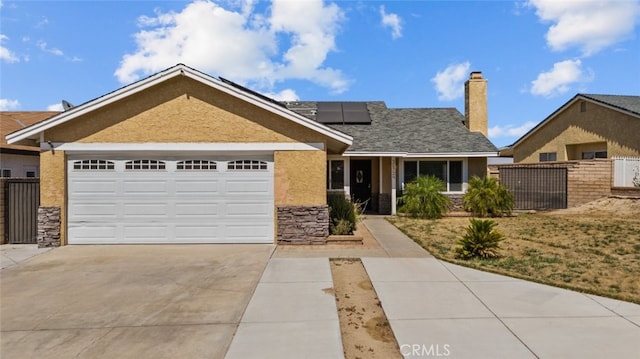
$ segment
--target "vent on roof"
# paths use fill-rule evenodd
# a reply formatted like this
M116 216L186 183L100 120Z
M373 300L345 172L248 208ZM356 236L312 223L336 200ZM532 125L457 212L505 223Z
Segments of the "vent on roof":
M65 100L62 100L62 106L64 111L66 111L74 107L71 103Z
M259 93L226 79L219 77L220 80L224 83L229 85L260 98L261 99L266 101L277 105L284 108L287 108L286 104Z
M372 122L365 102L317 102L317 121L324 124L369 124Z

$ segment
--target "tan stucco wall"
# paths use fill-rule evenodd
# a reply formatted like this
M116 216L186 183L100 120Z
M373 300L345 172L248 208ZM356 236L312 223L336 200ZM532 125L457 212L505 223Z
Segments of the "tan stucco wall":
M274 201L276 206L289 205L322 205L326 204L326 154L322 151L276 151L274 155L275 175Z
M470 178L474 176L483 177L488 176L487 158L482 157L480 158L475 158L471 157L473 158L468 158L468 177Z
M640 119L622 113L590 102L586 102L586 111L581 113L580 100L570 106L534 133L514 147L514 163L534 163L539 161L539 154L543 152L557 152L557 161L576 160L581 158L581 152L592 149L601 149L604 142L609 157L618 156L640 156L640 142L637 137L640 132Z
M113 104L101 108L45 132L45 140L54 142L109 143L190 142L288 142L325 143L328 139L321 134L231 96L187 78L180 77L165 82ZM276 151L274 155L275 179L274 183L275 205L326 205L326 151ZM65 155L63 151L46 151L41 154L41 206L61 206L62 218L61 241L66 245L66 184Z
M316 132L229 95L184 77L180 77L166 82L63 124L45 133L45 140L55 142L107 143L111 142L128 143L161 142L325 142L325 138Z
M66 244L66 181L66 157L64 151L45 151L40 154L40 206L45 207L60 207L61 211L61 245Z

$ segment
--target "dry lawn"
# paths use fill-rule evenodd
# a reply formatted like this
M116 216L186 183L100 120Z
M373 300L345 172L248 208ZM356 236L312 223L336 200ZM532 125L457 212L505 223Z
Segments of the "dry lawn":
M505 235L506 240L502 242L501 258L491 260L474 259L466 261L457 259L453 250L469 223L469 218L446 218L439 220L420 220L405 218L395 218L390 221L436 257L451 262L511 276L633 302L640 303L640 200L626 200L606 199L575 209L532 214L521 214L514 217L493 219L498 223L497 229Z

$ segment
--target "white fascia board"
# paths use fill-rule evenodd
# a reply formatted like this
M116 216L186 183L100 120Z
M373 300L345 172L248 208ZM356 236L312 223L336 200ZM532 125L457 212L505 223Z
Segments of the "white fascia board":
M285 151L320 151L324 150L324 143L53 143L49 144L45 142L40 144L41 150L50 150L52 149L69 152L147 152L151 151L156 152L262 152Z
M365 152L348 151L344 152L343 156L348 157L404 157L408 154L405 152Z
M184 65L180 64L159 73L110 93L87 103L61 113L49 119L31 126L7 136L7 143L11 144L38 134L44 131L101 107L107 105L144 90L170 78L183 75L205 84L269 111L322 134L346 145L351 145L353 140L351 136L318 123L294 112L263 100L248 93L215 79L208 75L196 71Z
M389 157L412 158L441 158L446 157L453 158L482 157L498 157L498 152L466 152L444 153L417 153L395 152L345 152L342 156L349 157L364 156L377 157Z
M464 152L460 153L456 152L457 153L411 153L406 155L405 158L418 158L416 157L425 158L440 158L444 157L455 158L481 157L498 157L498 152Z

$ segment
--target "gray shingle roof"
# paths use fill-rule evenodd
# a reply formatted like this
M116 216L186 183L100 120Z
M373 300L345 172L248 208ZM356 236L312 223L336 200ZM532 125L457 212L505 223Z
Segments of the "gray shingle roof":
M463 125L464 117L456 108L427 108L397 109L387 108L384 102L367 102L367 107L372 121L370 125L360 124L342 125L332 124L328 126L354 137L353 144L346 152L400 152L425 154L436 153L462 153L485 152L497 152L496 147L481 133L471 132ZM315 120L317 102L290 102L286 104L290 109Z
M578 94L586 98L624 110L640 115L640 96L613 95L584 94Z

